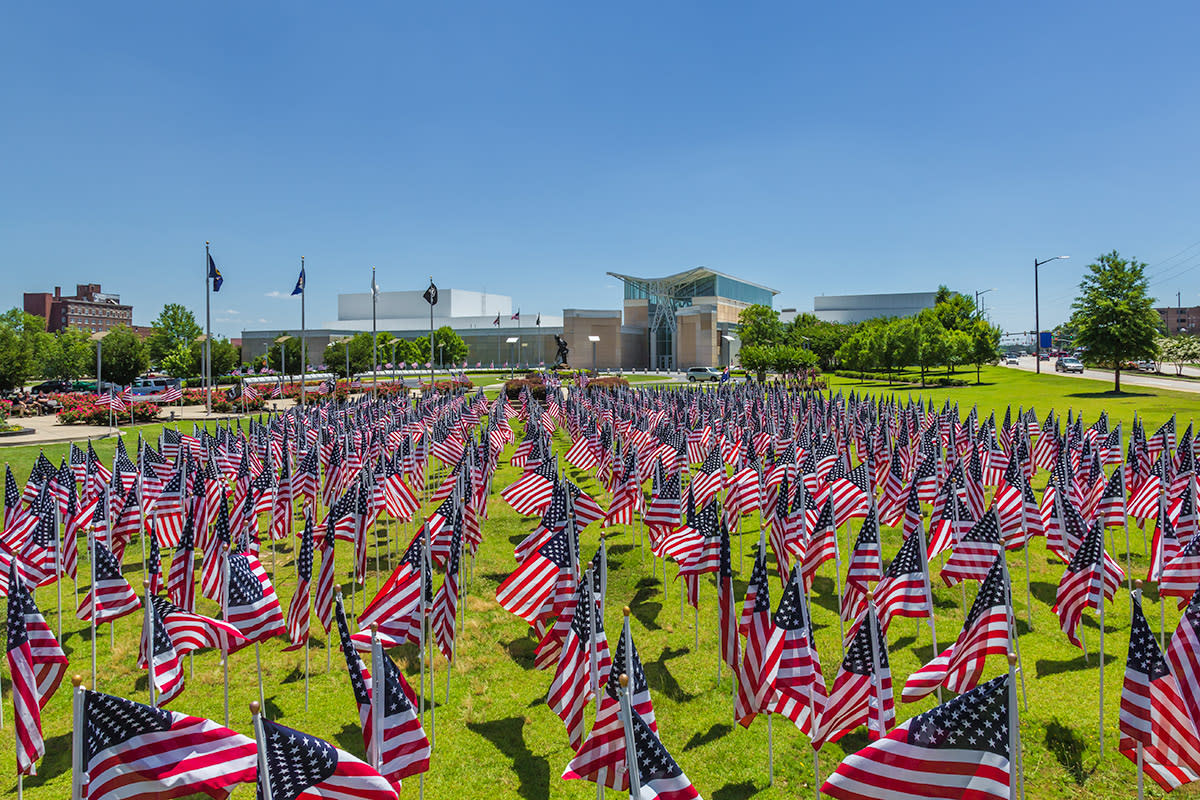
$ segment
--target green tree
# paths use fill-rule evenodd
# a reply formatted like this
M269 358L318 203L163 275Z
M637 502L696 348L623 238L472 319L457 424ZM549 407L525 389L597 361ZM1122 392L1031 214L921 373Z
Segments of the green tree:
M1157 358L1156 341L1160 318L1153 308L1154 298L1149 295L1144 263L1122 258L1116 250L1101 256L1089 267L1080 284L1080 295L1074 300L1072 320L1077 330L1076 345L1085 348L1089 359L1104 364L1111 364L1114 370L1114 392L1120 392L1120 375L1123 364L1128 361Z
M99 344L101 353L102 380L119 385L126 385L131 383L148 368L150 363L148 351L144 341L129 327L121 325L111 329Z
M969 363L971 351L971 338L967 332L963 330L954 329L945 331L945 355L948 375L953 374L957 366Z
M292 338L282 343L274 343L268 348L265 358L265 364L268 368L277 372L281 370L281 348L284 360L283 371L289 375L299 375L301 371L301 341L299 336L286 333L280 335L291 335Z
M350 369L353 374L370 372L373 363L372 336L371 332L360 332L349 339L349 351ZM331 343L323 353L325 363L330 371L341 377L345 377L346 367L347 345L345 341ZM389 361L391 354L391 343L394 337L390 333L380 332L377 338L377 363L382 371L383 365ZM397 345L398 358L401 353L401 346Z
M837 351L837 357L840 364L848 370L860 372L860 380L865 381L865 371L874 366L871 336L871 332L868 326L860 326L855 332Z
M441 365L460 363L467 357L468 347L459 335L449 326L442 326L435 331L435 347L437 362Z
M778 318L778 313L766 305L756 304L743 309L739 314L739 336L743 347L759 345L770 347L781 342L783 338L783 327Z
M774 358L774 351L768 346L753 344L748 345L743 344L739 351L738 358L742 367L749 371L756 373L759 383L765 382L767 370L773 368Z
M227 338L214 338L211 343L211 374L214 380L222 376L228 375L240 362L240 351ZM191 354L193 375L203 375L203 342L193 342L189 349Z
M946 331L934 309L925 309L917 315L914 326L915 340L915 361L920 368L922 386L926 385L927 372L935 366L947 363L946 355L947 351Z
M162 357L160 361L160 368L171 376L183 379L195 377L197 374L193 360L191 348L184 344L180 343Z
M973 298L951 290L942 284L938 289L935 295L935 304L934 311L945 330L965 330L971 323L976 316L976 306Z
M45 378L72 381L94 372L94 349L87 334L80 329L66 328L53 335L45 335L42 353L42 373Z
M1001 332L998 327L992 325L982 318L976 318L966 332L970 338L969 363L976 365L977 375L977 385L981 380L981 365L997 363L1000 357L1000 349L999 344Z
M785 327L784 338L791 344L803 347L816 354L821 368L825 370L834 369L838 349L849 339L856 329L857 325L828 322L820 320L810 312L799 315Z
M166 355L180 346L189 347L203 331L197 322L193 313L181 304L169 303L164 305L159 315L152 324L152 332L145 340L152 363L160 364Z
M771 348L774 371L784 374L795 374L803 370L810 369L817 366L818 362L817 356L809 350L792 345L781 344Z
M42 373L41 350L46 341L43 318L28 314L19 308L14 308L0 316L0 391L8 391L20 388L29 380Z

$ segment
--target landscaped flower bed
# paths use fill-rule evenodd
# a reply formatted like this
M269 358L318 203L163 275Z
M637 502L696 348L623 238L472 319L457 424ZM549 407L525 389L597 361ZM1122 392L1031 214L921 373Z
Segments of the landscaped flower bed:
M97 395L82 393L66 393L51 396L62 405L56 415L59 422L65 424L107 425L110 418L109 407L100 405L97 401ZM150 422L160 415L160 407L153 403L140 402L132 404L132 422ZM113 412L113 419L118 422L127 422L130 418L130 411L127 407L125 411Z

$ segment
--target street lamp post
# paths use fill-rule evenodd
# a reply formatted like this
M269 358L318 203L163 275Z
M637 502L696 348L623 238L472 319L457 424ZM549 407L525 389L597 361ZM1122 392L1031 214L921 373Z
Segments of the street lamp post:
M983 310L981 304L981 298L985 295L990 292L996 291L996 287L983 290L977 290L975 293L975 299L976 311L981 317L983 314Z
M510 378L515 377L515 343L519 341L520 337L518 336L510 336L505 340L510 346Z
M285 356L286 350L286 342L293 338L291 335L282 335L274 341L280 345L280 368L281 380L287 374L286 367L286 360Z
M524 347L525 348L529 347L527 342L520 342L522 357L527 359L529 357L525 353ZM524 369L528 369L529 366L528 361L524 362Z
M1039 261L1035 258L1034 266L1035 274L1035 369L1036 373L1040 374L1040 314L1038 292L1039 288L1038 283L1038 268L1042 265L1054 260L1063 259L1069 259L1070 255L1062 255L1053 257Z
M109 331L100 331L92 334L89 338L96 343L96 377L97 375L96 390L98 396L101 392L102 360L101 356L102 340L108 335ZM109 427L112 428L112 407L110 402L109 409Z
M594 373L598 373L597 364L597 345L600 340L599 335L589 335L588 338L592 345L592 369Z
M399 342L399 339L394 339L391 344L392 383L394 384L396 380L396 348Z

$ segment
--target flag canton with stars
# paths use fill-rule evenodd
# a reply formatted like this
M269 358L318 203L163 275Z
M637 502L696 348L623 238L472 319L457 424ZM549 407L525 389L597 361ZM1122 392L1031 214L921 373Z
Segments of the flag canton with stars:
M858 630L846 652L842 667L846 671L861 675L871 675L874 670L874 652L872 648L871 633L872 628L879 628L878 624L873 622L875 618L874 611L869 609L863 618ZM880 668L885 669L889 666L886 647L882 635L882 631L878 631L875 643Z
M963 541L988 543L1000 545L1000 533L997 515L994 508L964 535Z
M359 706L370 704L370 699L362 672L363 668L362 662L353 645L345 613L343 601L340 596L335 596L335 617L344 657L346 661L351 684L356 701Z
M387 654L383 653L383 664L385 676L383 682L385 686L384 713L387 718L395 715L411 711L413 707L402 687L402 679L399 669Z
M95 581L123 579L120 566L110 549L101 542L97 542L95 550L96 570Z
M801 583L799 579L800 572L798 568L793 570L793 573L783 591L779 607L775 614L774 621L777 627L784 630L802 630L806 627L801 596Z
M1134 606L1127 666L1147 675L1150 682L1169 675L1168 665L1158 646L1156 639L1144 615L1140 600Z
M706 538L712 538L720 535L720 520L716 502L710 501L699 513L696 518L694 527Z
M1004 578L1004 569L1001 561L1004 555L997 555L995 562L989 570L971 607L964 624L964 629L969 628L990 609L1000 607L1007 609L1008 601L1008 595Z
M172 713L122 698L91 691L85 691L84 708L85 731L83 764L85 769L95 756L103 751L142 735L169 730L171 726Z
M770 589L765 560L765 552L760 550L755 562L749 581L751 587L750 591L754 591L754 604L753 611L770 613Z
M298 580L307 581L311 580L314 555L314 540L311 519L307 519L297 560Z
M921 573L923 570L919 547L919 536L910 536L904 542L886 571L885 577L893 578L916 573Z
M1009 698L1008 675L1001 675L978 687L914 718L908 725L908 744L935 749L958 749L991 752L1005 759L1009 759Z
M583 647L588 647L593 637L593 628L592 617L597 615L594 612L594 605L588 606L592 601L587 581L581 581L575 595L575 608L571 623L571 627Z
M248 560L244 555L231 553L229 557L229 601L231 606L241 606L250 605L262 600L264 596L263 585L252 569Z
M643 668L637 650L630 637L623 636L619 637L617 646L612 658L612 669L605 688L608 695L615 700L618 699L618 692L622 691L619 680L620 674L625 672L629 675L631 692L635 697L640 693L648 692L648 686ZM626 653L626 641L629 637L631 648L628 657ZM632 663L632 672L627 672L627 660Z
M655 781L676 778L683 774L681 769L652 730L637 711L632 711L632 725L637 755L637 765L639 778L642 786Z
M1097 523L1086 534L1081 544L1068 565L1068 570L1072 572L1079 572L1101 562L1103 550L1103 530L1102 523Z
M152 597L152 601L148 612L150 619L152 642L151 655L155 657L165 655L174 651L174 645L168 633Z
M293 800L307 789L328 779L334 774L339 758L336 748L322 740L262 718L261 722L265 738L264 749L272 800ZM258 786L258 799L263 800L261 775Z
M18 576L15 559L12 564L10 576L7 619L7 650L11 652L20 648L28 642L28 636L25 621L25 616L28 610L32 610L32 599L22 580Z
M539 554L556 565L561 569L567 569L570 565L570 555L565 527L551 536L539 549Z
M879 530L877 516L873 506L864 521L859 533L856 543L855 550L864 545L879 545Z

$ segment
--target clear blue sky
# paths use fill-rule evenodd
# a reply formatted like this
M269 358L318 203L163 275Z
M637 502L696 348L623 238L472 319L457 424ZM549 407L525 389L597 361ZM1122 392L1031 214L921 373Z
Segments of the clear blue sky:
M1032 327L1032 259L1070 253L1042 270L1043 326L1065 319L1082 268L1112 248L1151 264L1152 288L1165 303L1200 304L1200 218L1196 213L1200 92L1194 44L1200 11L1194 3L563 3L511 3L10 3L1 29L0 244L7 306L20 304L20 293L96 280L135 304L135 322L148 325L164 302L182 301L203 315L203 246L208 238L227 282L214 301L214 330L234 337L245 328L298 327L298 298L288 298L302 254L308 259L310 325L336 317L336 293L367 290L372 264L384 290L420 289L433 273L440 285L508 293L526 315L569 307L618 308L622 294L605 270L654 275L705 265L778 288L777 305L811 309L814 294L930 290L942 282L965 293L996 287L985 302L1006 331Z

